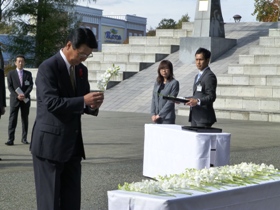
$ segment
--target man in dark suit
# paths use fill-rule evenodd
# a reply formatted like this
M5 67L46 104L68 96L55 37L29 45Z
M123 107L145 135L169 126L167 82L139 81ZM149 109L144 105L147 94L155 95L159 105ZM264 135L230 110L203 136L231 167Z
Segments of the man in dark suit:
M0 119L2 114L3 115L5 114L6 100L6 96L5 83L5 79L4 72L1 68L0 71ZM0 160L2 160L1 157Z
M8 88L10 92L10 112L8 130L8 140L5 144L9 146L14 145L15 133L16 128L17 124L19 108L21 112L22 128L22 135L21 140L23 144L28 144L27 138L28 128L28 120L30 105L30 93L33 88L33 81L31 72L27 71L23 69L25 64L25 57L22 55L18 55L15 62L16 70L10 71L7 76ZM20 88L21 92L18 92Z
M211 127L216 121L216 117L214 109L213 104L216 98L217 79L215 75L211 70L209 66L208 67L210 60L211 56L211 52L204 48L199 48L195 54L196 65L199 71L195 79L193 87L193 96L186 104L190 106L189 122L191 122L191 126L204 127Z
M103 92L90 92L90 88L88 80L88 69L82 64L97 46L96 38L91 30L86 28L77 28L70 33L65 46L56 54L43 62L39 67L36 79L37 95L37 113L32 133L31 148L31 152L33 156L33 165L34 169L37 203L37 210L55 209L76 210L80 209L81 195L81 158L85 159L85 155L81 127L81 116L83 113L98 116L99 108L103 102L104 96Z

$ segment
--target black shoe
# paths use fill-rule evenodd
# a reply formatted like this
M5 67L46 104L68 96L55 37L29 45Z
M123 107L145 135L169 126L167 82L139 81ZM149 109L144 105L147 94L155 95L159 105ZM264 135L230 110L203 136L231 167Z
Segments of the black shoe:
M0 157L0 162L2 160Z
M12 140L8 140L5 144L9 146L15 145L14 144L14 142Z
M29 144L29 142L25 139L21 141L23 142L21 143L25 144Z

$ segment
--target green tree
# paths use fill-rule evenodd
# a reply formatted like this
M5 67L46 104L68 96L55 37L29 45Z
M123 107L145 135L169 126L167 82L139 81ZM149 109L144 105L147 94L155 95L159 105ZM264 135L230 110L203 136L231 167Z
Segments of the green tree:
M13 4L6 10L5 15L15 24L11 33L10 32L12 43L8 48L12 55L21 54L26 54L27 62L34 67L38 67L41 63L44 60L57 52L57 50L63 46L67 35L69 34L69 30L79 24L79 20L75 16L75 12L72 8L77 4L78 0L13 0ZM96 0L87 0L89 2Z
M276 22L280 20L279 18L280 2L279 0L255 0L255 9L253 13L251 14L253 15L257 14L256 19L257 20L261 22Z
M176 22L172 19L162 19L158 25L157 29L175 29L176 27Z
M155 36L156 34L156 30L153 28L151 26L149 30L147 30L146 35L147 36Z
M34 64L30 66L38 67L42 61L54 54L62 46L70 27L73 22L73 18L71 10L74 5L74 0L23 0L14 0L13 5L7 9L5 15L14 22L14 27L10 34L11 36L11 43L8 47L8 51L13 55L20 54L25 54L27 59L27 63Z
M0 0L0 33L4 33L4 34L8 32L9 30L10 32L10 29L8 25L9 24L6 24L3 20L3 15L2 15L4 10L9 6L12 1L13 0ZM0 42L0 68L3 69L4 69L4 64L3 53L1 52L5 51L6 47L4 44L5 43Z
M182 23L185 22L189 22L190 18L188 14L184 15L183 15L176 25L177 30L178 29L182 29Z

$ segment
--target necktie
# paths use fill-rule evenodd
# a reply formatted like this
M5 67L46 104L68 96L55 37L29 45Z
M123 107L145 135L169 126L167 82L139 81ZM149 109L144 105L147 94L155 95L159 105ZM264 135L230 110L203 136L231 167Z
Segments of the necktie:
M23 71L21 70L19 70L19 78L21 86L23 85Z
M76 87L75 86L75 67L74 66L70 66L70 78L73 89L74 91Z
M196 83L197 83L201 75L201 73L198 73L197 76Z

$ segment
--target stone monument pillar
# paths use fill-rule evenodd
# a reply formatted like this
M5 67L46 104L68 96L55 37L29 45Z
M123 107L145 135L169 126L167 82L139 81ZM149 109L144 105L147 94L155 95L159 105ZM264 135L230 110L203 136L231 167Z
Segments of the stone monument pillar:
M193 63L195 60L195 53L198 48L201 47L205 48L211 51L212 54L211 59L213 61L227 51L236 45L237 40L233 39L226 39L225 37L224 22L221 9L220 0L197 0L197 4L196 9L195 18L193 26L193 37L184 37L180 39L180 49L179 54L180 60L184 63Z

